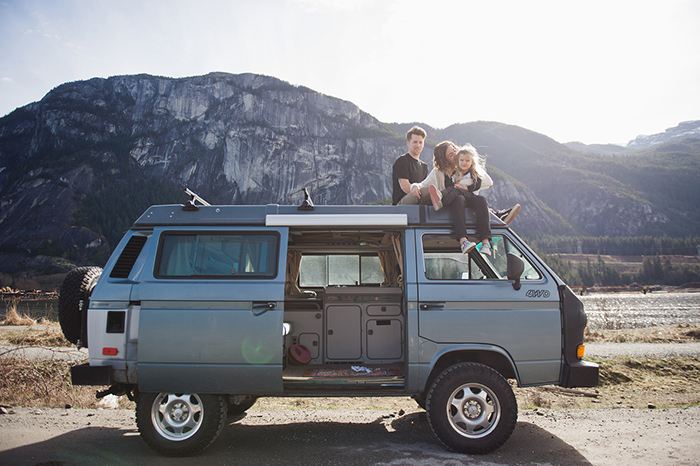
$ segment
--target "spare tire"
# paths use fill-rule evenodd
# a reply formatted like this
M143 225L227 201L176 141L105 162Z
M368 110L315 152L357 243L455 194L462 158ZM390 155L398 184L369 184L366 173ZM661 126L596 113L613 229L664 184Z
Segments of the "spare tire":
M64 336L69 342L76 344L81 338L83 327L87 322L87 310L89 306L89 300L93 289L102 272L102 268L98 267L81 267L75 269L68 273L61 287L59 298L58 307L59 320ZM82 346L87 348L87 341L83 341Z

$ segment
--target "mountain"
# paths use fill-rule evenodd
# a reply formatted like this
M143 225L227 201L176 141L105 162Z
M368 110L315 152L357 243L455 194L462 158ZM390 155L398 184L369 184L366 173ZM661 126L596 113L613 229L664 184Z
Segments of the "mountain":
M643 150L651 147L669 143L678 142L688 138L700 138L700 120L681 122L675 127L666 129L664 132L652 135L641 135L628 143L626 147L633 150Z
M299 204L303 198L301 188L308 187L315 204L355 204L384 202L391 197L391 168L395 158L406 152L405 133L412 124L382 123L349 102L262 75L213 73L205 76L177 79L144 75L110 77L63 84L49 92L41 101L21 107L0 120L0 273L51 273L64 271L73 264L103 263L129 224L151 204L185 202L184 187L188 187L213 204ZM696 235L700 225L700 212L694 201L700 197L693 180L698 174L699 146L692 140L613 157L585 154L520 127L491 122L475 122L437 129L422 125L430 133L421 158L432 166L432 148L443 139L472 143L487 156L488 169L496 184L486 193L491 206L502 209L518 202L524 207L514 225L521 234L640 235Z
M666 129L663 133L659 133L652 135L641 135L629 142L626 146L622 146L613 144L592 144L588 145L580 142L570 142L565 144L566 146L579 151L601 154L618 154L644 150L652 147L674 142L678 142L688 138L700 138L700 120L681 122L675 127Z
M624 146L613 144L585 144L581 142L569 142L564 144L568 147L584 153L609 154L617 154L627 152L627 148Z

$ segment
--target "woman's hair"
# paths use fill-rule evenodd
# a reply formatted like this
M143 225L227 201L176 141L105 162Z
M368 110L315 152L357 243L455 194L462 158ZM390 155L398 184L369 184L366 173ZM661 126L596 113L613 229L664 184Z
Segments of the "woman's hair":
M435 146L433 154L433 165L439 170L444 173L451 174L453 168L453 164L448 160L446 155L448 147L452 146L457 150L457 146L453 143L449 141L443 141Z
M468 171L475 183L483 177L482 174L485 173L484 162L483 158L471 144L468 143L458 149L457 154L457 163L461 155L466 154L472 159L472 165ZM461 171L458 163L457 166L455 180L462 179L467 173Z

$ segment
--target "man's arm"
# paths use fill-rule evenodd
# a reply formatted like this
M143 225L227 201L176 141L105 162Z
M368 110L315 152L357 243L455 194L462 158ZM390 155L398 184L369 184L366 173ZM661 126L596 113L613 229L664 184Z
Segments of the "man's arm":
M408 194L411 190L411 183L405 178L399 178L398 183L399 181L399 185L404 193Z

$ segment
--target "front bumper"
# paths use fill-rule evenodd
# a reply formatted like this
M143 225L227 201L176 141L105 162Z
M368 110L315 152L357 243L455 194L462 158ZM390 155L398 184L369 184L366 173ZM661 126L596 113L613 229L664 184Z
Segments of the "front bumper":
M593 387L599 385L599 366L594 363L583 361L578 361L573 363L568 364L565 366L561 385L566 388L579 387Z

